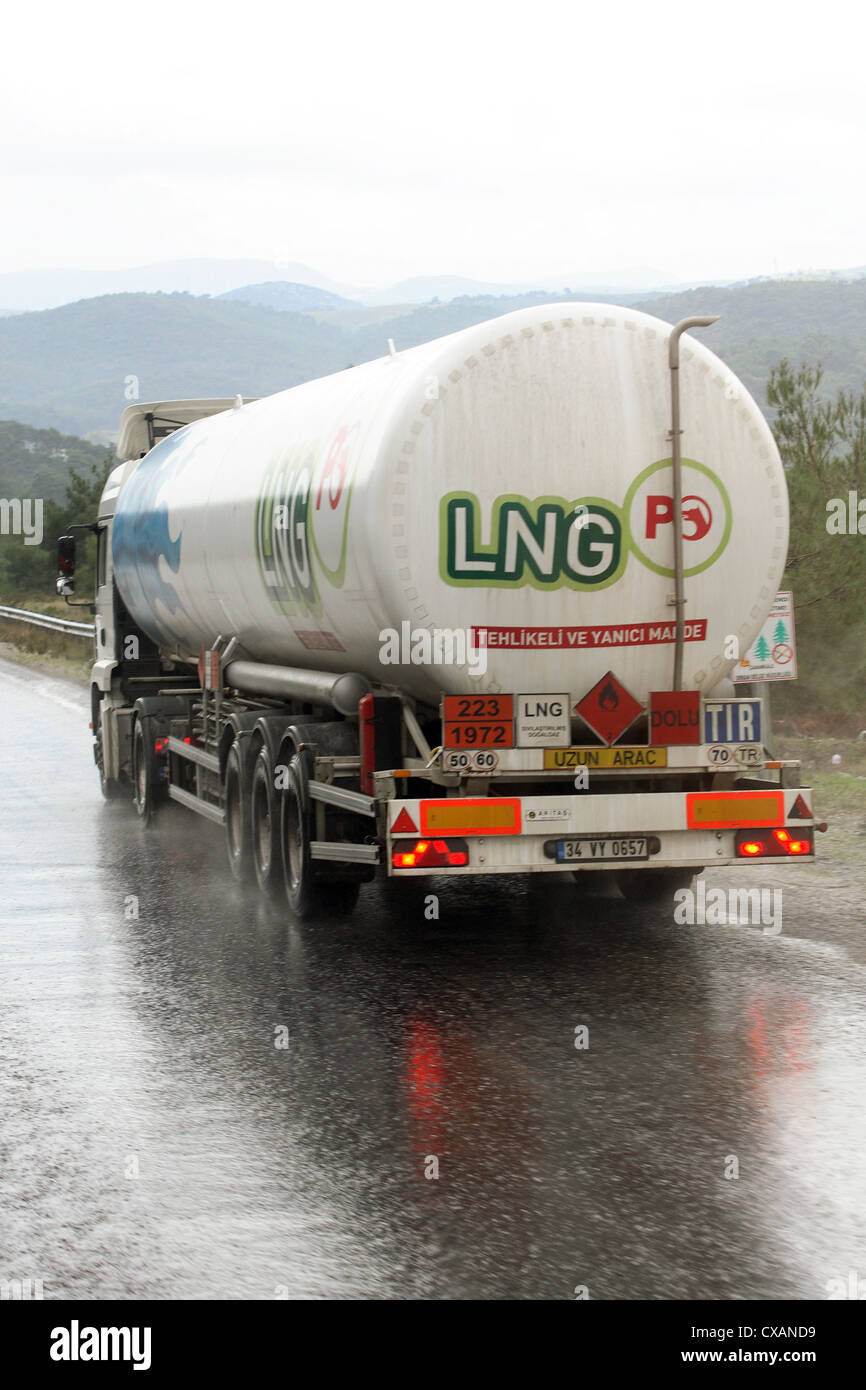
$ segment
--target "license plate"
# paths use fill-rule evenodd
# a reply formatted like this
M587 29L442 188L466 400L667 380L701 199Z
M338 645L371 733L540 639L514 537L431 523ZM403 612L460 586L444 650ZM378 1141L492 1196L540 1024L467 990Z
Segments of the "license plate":
M646 837L587 837L563 839L557 842L556 857L558 862L604 862L643 859L648 859L649 855Z

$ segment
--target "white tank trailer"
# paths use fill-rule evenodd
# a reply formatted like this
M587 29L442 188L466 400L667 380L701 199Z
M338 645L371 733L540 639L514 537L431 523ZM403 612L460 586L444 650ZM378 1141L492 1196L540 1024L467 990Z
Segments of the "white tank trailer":
M129 783L143 820L169 798L224 824L232 869L286 893L296 913L344 909L378 865L391 877L434 873L615 872L628 895L668 891L704 864L813 855L811 794L796 787L796 766L770 768L756 700L736 698L727 676L758 634L779 589L788 549L788 507L784 472L771 431L743 383L699 341L642 312L607 305L567 303L532 307L263 399L136 404L123 415L116 468L102 498L93 699L96 758L108 795ZM70 590L69 541L58 586ZM800 797L800 818L790 835L789 810Z

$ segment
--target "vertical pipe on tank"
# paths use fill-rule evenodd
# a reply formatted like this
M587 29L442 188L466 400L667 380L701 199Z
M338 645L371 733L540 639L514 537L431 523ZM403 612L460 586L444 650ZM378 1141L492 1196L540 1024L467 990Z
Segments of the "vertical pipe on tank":
M672 690L681 690L682 676L685 618L684 575L682 521L682 477L679 372L679 346L681 335L691 327L707 327L716 322L719 315L688 317L678 322L672 330L669 341L669 364L671 379L671 430L673 485L673 517L675 590L674 599L676 625L674 666Z

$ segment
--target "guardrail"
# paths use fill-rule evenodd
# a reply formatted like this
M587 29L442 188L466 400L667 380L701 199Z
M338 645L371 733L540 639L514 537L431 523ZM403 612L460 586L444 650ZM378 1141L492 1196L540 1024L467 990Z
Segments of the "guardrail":
M47 615L0 605L0 620L20 621L40 628L86 638L93 638L96 629L93 624L80 623Z

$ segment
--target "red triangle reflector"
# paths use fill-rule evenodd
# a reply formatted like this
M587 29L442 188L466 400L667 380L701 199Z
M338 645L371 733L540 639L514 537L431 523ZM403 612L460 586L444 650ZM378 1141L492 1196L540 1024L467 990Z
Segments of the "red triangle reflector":
M400 811L396 819L391 828L392 833L418 833L418 828L413 821L406 808L404 807Z
M789 819L811 819L811 812L802 795L798 796L789 813Z

